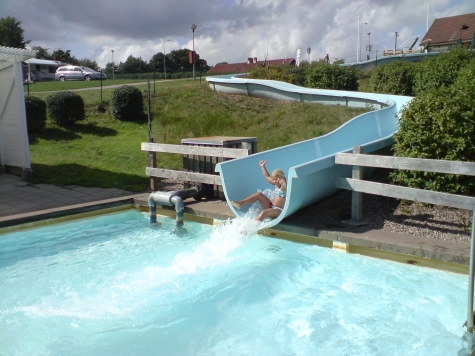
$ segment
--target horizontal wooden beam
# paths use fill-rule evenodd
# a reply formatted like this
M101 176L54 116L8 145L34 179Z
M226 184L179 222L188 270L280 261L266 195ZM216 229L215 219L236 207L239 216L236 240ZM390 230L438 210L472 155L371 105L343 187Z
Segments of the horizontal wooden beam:
M225 148L208 147L187 145L177 145L167 144L153 143L141 142L141 150L150 152L171 153L193 155L207 156L229 158L237 158L244 157L249 155L249 150L245 149Z
M475 176L475 162L469 162L453 161L413 158L397 157L347 153L337 153L335 156L335 163L337 164L385 168L421 171Z
M445 206L462 209L471 210L475 209L475 198L471 197L445 193L424 190L379 183L342 177L335 179L335 186L338 188L364 193L378 195L395 198Z
M182 171L168 170L157 168L146 167L146 174L149 176L164 178L182 181L189 181L193 182L211 184L218 185L222 185L221 179L219 175L215 175L199 173L187 172Z

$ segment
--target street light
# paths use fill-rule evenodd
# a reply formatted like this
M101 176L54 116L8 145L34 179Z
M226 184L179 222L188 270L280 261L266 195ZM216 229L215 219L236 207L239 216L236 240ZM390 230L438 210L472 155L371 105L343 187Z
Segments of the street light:
M193 79L197 78L195 76L195 60L194 43L194 32L197 27L195 24L193 24L189 27L192 29L193 35L193 46L192 50L193 72Z
M359 36L358 34L359 38L358 37L359 45L359 53L358 62L361 62L361 44L362 40L361 42L362 25L367 25L366 21L365 23L360 23L359 30Z
M396 50L397 42L398 32L395 32L395 41L394 50L394 54L396 54Z
M115 68L113 55L114 51L113 49L111 50L112 54L112 79L114 79L114 76Z
M165 78L163 79L166 79L166 56L165 43L166 41L170 41L171 43L171 40L165 40L163 44L164 48L164 76Z
M367 33L368 37L368 48L367 46L368 58L367 58L369 61L370 57L371 47L370 42L370 38L371 32L369 32Z

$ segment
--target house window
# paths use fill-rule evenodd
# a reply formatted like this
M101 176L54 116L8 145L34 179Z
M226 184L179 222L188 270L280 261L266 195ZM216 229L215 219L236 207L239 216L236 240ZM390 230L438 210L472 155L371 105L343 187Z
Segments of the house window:
M34 65L36 66L36 71L40 71L41 69L39 64Z

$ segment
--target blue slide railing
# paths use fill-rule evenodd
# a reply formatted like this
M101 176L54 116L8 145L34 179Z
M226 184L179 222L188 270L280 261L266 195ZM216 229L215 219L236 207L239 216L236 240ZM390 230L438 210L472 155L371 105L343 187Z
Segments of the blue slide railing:
M290 84L276 81L248 79L237 76L219 76L206 79L212 89L223 93L238 94L282 100L291 100L303 102L354 107L372 107L374 110L355 117L326 135L262 152L245 157L220 163L216 167L216 171L220 173L225 196L228 202L240 200L254 193L259 189L263 190L273 188L263 177L259 164L259 160L266 160L269 173L280 167L286 175L288 183L286 204L279 217L266 223L266 227L273 226L298 210L336 193L335 177L351 177L352 166L335 165L335 154L341 152L351 152L355 145L362 146L365 153L375 152L393 144L393 135L398 129L398 113L402 107L410 101L413 97L356 92L304 88ZM250 206L245 206L239 211L229 204L235 216L243 216Z

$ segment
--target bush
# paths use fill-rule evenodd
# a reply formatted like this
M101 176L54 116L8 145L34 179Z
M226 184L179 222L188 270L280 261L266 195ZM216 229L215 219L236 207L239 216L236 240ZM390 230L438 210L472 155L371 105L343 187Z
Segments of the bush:
M45 128L46 124L47 117L46 112L46 103L41 99L36 97L30 96L25 96L25 105L27 125L28 134L36 133L40 132Z
M314 62L306 68L305 75L305 81L304 85L311 88L330 89L340 90L357 91L358 89L358 81L357 70L351 66L341 66L337 63L327 64L324 62Z
M444 86L447 87L453 84L458 75L459 70L469 63L474 57L473 52L463 48L457 48L447 52L441 53L436 57L423 62L416 66L414 84L414 91L417 96L427 91L440 88Z
M47 107L50 119L59 126L66 127L84 119L85 113L84 102L81 96L71 91L60 91L49 95L46 99Z
M285 82L293 84L299 83L299 68L289 65L282 65L278 66L276 65L264 66L258 65L249 69L248 76L250 78L258 79L273 80Z
M414 65L404 61L394 61L392 63L378 67L373 72L370 79L371 90L377 93L412 96L413 95L414 75Z
M141 91L137 88L132 86L124 85L116 89L115 89L111 97L111 112L113 116L119 119L127 121L140 121L144 119L144 110L143 99Z
M475 97L474 84L463 82L448 88L444 87L415 97L401 112L401 118L399 124L399 130L394 136L396 142L393 148L395 156L460 161L475 161L475 108L473 104ZM475 178L470 176L401 170L393 172L391 176L393 181L405 186L455 194L466 194L473 195L475 191Z

